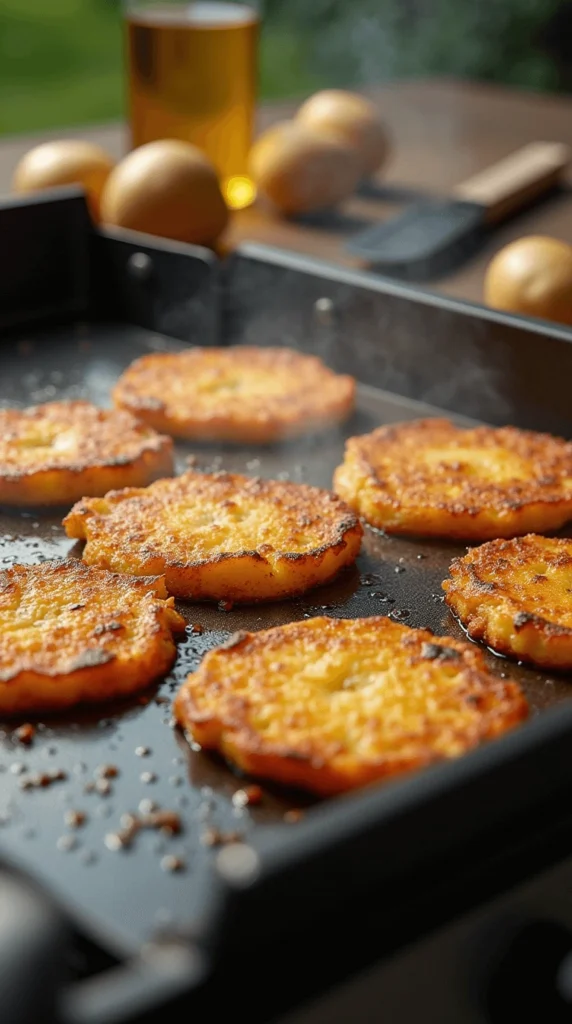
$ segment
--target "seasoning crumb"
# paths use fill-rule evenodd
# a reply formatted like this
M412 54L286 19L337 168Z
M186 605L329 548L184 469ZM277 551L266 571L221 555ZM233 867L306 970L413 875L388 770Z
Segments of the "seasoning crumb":
M20 782L20 789L27 790L41 788L46 788L52 785L52 783L65 780L67 777L66 773L60 769L56 769L49 772L42 772L34 773L24 777Z
M152 800L148 798L143 798L139 803L138 810L143 814L150 814L156 810L157 810L157 804Z
M290 823L295 823L299 821L303 818L304 814L303 810L297 809L290 809L284 813L283 818L284 821Z
M103 778L108 779L117 777L119 773L119 770L117 766L113 764L102 764L97 766L93 773L95 778Z
M172 855L166 855L162 857L160 864L163 871L170 872L176 872L184 870L185 866L185 863L182 858Z
M78 844L77 838L73 835L68 834L64 834L58 838L56 845L58 849L63 852L68 852L76 848Z
M152 750L146 746L137 746L135 749L135 754L140 757L150 756Z
M155 782L158 776L153 772L147 771L140 774L140 781L146 784L149 784Z
M83 789L84 793L88 794L94 792L95 790L95 783L91 781L89 781L84 785Z
M24 723L14 731L14 738L19 743L26 746L30 746L33 742L35 736L36 730L35 726L30 723Z
M155 704L159 705L159 706L163 705L167 705L170 704L170 700L167 696L158 695L155 699Z
M242 834L237 831L232 831L224 832L214 827L209 827L202 832L201 839L202 845L209 847L215 847L241 842L243 838Z
M260 786L253 784L238 790L233 794L232 801L235 807L243 808L247 806L260 804L263 797L263 793Z
M226 600L222 600L218 602L218 611L229 612L233 609L234 605L232 601Z
M13 774L18 775L22 774L25 770L25 765L20 762L13 762L10 766L10 772Z
M195 623L197 624L192 624L191 629L191 633L200 635L204 633L204 627L199 623Z
M84 811L69 809L71 810L66 811L64 817L64 821L67 827L76 829L81 827L85 824L87 817Z
M95 789L98 794L105 797L109 796L112 792L112 788L111 784L107 778L101 778L96 781L95 785Z
M109 833L105 835L104 840L105 845L110 851L115 852L123 849L125 845L123 841L122 836L118 833Z

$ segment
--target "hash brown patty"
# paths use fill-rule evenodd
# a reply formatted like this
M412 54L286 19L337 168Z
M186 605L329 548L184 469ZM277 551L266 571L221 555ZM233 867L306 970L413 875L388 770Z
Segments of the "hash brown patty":
M202 747L219 751L239 768L254 775L326 795L335 794L456 756L511 728L527 716L527 703L516 683L495 678L487 671L481 651L473 645L402 625L387 618L337 619L319 617L255 633L238 634L225 645L208 653L177 694L173 710L177 721Z
M557 529L572 518L572 444L554 436L508 427L500 428L482 427L463 429L444 419L425 419L381 427L366 435L347 440L344 462L334 473L334 490L370 524L389 533L473 540L477 541Z
M126 486L142 486L173 471L173 443L170 437L160 435L148 427L137 422L131 414L122 411L101 409L86 401L56 401L23 409L0 409L0 505L69 505L86 495L100 495L115 487Z
M134 361L121 376L113 391L115 405L129 411L156 429L182 439L266 444L322 430L347 418L354 408L355 382L351 376L335 374L317 357L303 354L287 348L265 348L253 346L235 346L222 348L192 348L181 352L148 354Z
M178 477L157 481L148 488L114 491L101 498L87 498L75 505L63 522L68 536L86 540L83 561L119 572L148 575L164 575L168 591L178 597L196 600L220 600L241 603L276 600L296 595L333 578L342 567L353 563L359 552L363 530L356 516L336 495L311 486L224 473L209 474L190 471Z
M185 630L184 620L175 610L161 578L134 578L88 567L76 559L35 565L16 565L0 572L0 714L61 709L82 702L104 701L142 689L169 670L176 654L172 633Z
M496 651L536 665L545 669L572 669L572 540L529 535L511 540L495 540L472 549L463 557L454 560L450 568L450 578L443 583L447 603L466 628L471 638L482 641Z

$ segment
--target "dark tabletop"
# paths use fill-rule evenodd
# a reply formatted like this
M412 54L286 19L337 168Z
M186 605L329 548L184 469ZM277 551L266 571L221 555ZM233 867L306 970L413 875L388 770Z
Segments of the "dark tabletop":
M380 178L381 196L371 200L356 196L343 205L336 223L325 226L285 222L256 207L235 215L223 242L228 249L244 240L254 240L298 251L347 265L357 265L344 250L344 239L365 221L381 220L400 211L408 200L423 194L446 194L450 188L530 141L561 141L572 145L572 98L528 93L491 85L435 79L392 83L372 91L393 139L393 156ZM481 300L483 273L492 254L506 242L527 233L547 233L572 242L572 192L565 189L535 205L492 233L478 255L446 276L429 282L427 286L454 296L477 301ZM12 171L20 156L45 135L11 137L0 141L0 193L9 190ZM125 149L124 129L118 124L52 132L46 137L79 136L97 141L118 157ZM297 104L266 104L260 111L261 126L291 114Z

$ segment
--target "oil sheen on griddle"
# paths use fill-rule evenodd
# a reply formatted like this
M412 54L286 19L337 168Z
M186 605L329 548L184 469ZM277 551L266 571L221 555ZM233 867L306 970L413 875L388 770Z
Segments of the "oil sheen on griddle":
M237 208L248 205L254 197L254 187L248 175L248 155L252 139L256 83L256 60L258 19L254 10L243 4L212 2L180 4L134 2L127 13L131 139L133 148L158 139L175 138L194 143L210 157L218 171L226 200L231 207Z

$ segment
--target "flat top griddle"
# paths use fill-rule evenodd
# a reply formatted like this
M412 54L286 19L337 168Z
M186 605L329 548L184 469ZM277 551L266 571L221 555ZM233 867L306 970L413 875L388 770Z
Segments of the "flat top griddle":
M465 549L458 545L390 538L368 528L357 564L331 584L290 602L222 611L204 604L178 604L189 625L200 624L203 633L189 632L179 645L177 663L168 678L139 698L39 720L33 745L21 746L12 734L16 723L0 723L0 849L16 865L28 871L70 906L93 934L115 942L117 952L133 952L157 930L180 928L191 931L205 910L214 848L205 845L209 829L242 836L255 847L272 831L296 828L294 809L308 815L319 813L319 804L300 794L265 786L262 804L247 809L233 806L232 796L245 782L214 757L192 750L172 725L169 704L175 690L208 650L239 629L256 630L319 614L347 617L386 614L412 626L460 637L464 634L443 603L441 587L451 559ZM84 397L103 405L109 404L109 390L124 367L145 351L181 348L180 343L135 327L78 325L55 333L25 337L4 348L0 373L0 405L23 405L63 398ZM177 472L183 472L192 453L200 470L226 469L271 478L284 478L330 487L333 470L342 458L344 438L386 423L439 413L431 407L360 385L356 413L343 430L268 449L177 445ZM60 525L63 512L13 511L0 509L0 566L80 555L81 547L66 538ZM130 850L111 851L104 838L120 828L121 814L137 811L140 800L150 800L181 815L182 835L168 839L156 831L141 831ZM490 655L491 668L520 682L535 713L571 698L569 680L539 673ZM67 776L44 789L21 789L27 775L58 768ZM108 780L108 794L92 789L101 765L114 765L119 773ZM65 813L79 809L88 816L82 828L66 828ZM185 869L174 873L163 870L160 860L169 853L181 858Z

